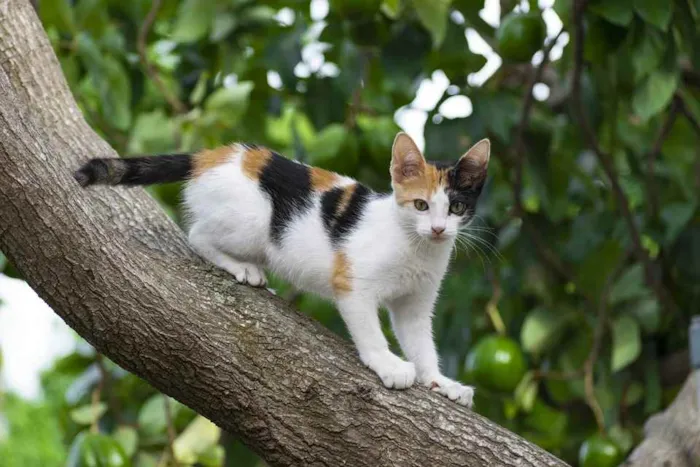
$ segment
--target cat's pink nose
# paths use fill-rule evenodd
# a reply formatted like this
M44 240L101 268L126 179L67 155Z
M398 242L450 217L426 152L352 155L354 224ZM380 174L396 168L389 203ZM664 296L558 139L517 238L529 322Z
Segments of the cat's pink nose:
M445 227L438 227L432 226L431 229L434 235L438 236L444 232L445 231Z

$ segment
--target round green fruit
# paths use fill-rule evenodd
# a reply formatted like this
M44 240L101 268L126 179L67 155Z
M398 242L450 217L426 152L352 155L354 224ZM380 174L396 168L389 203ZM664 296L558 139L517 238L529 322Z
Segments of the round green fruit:
M611 441L598 434L596 434L587 439L581 446L579 452L579 465L582 467L616 467L622 460L622 453L618 447Z
M500 26L497 31L496 35L498 51L503 59L516 62L529 62L535 52L541 49L546 37L546 26L539 12L531 13L520 13L512 12L503 18Z
M509 338L500 336L489 336L480 340L468 355L465 366L466 374L473 378L477 384L499 391L510 392L514 390L524 375L527 369L523 352L515 341Z

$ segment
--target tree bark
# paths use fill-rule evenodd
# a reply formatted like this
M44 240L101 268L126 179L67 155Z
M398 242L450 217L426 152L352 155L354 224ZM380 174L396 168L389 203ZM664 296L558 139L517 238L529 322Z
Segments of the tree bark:
M681 390L672 404L664 411L649 418L645 425L645 438L630 455L624 465L628 467L653 467L657 466L672 467L695 467L700 465L700 410L697 397L697 388L700 383L700 369L690 374Z
M393 392L382 387L376 377L361 366L351 346L266 291L237 285L225 274L205 264L190 251L181 232L143 189L106 188L80 189L71 173L91 156L115 156L111 148L88 127L72 97L40 23L29 0L0 0L0 247L33 288L73 329L112 360L241 438L271 465L326 466L402 466L451 465L557 466L565 463L482 417L422 388Z

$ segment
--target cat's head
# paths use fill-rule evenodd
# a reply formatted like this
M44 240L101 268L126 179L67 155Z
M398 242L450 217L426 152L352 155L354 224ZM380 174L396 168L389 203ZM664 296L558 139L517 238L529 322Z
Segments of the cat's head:
M394 195L399 208L402 225L413 233L437 243L456 237L460 227L466 224L474 214L476 203L486 179L490 150L490 143L488 139L481 140L468 150L459 160L452 162L431 162L427 161L412 139L406 134L402 132L396 136L392 150L392 160L390 170Z

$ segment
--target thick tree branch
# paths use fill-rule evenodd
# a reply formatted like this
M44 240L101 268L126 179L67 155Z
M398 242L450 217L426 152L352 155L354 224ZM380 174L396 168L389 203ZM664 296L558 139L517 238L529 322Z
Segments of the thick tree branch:
M191 253L181 233L143 189L81 189L72 178L73 169L90 157L114 155L111 149L86 124L70 94L45 34L28 0L0 1L0 238L0 248L19 269L27 281L71 327L112 360L241 438L273 465L425 466L434 464L468 466L497 465L566 465L552 456L493 423L421 387L401 392L384 389L373 375L361 366L351 346L266 291L235 285L228 276L205 265Z

